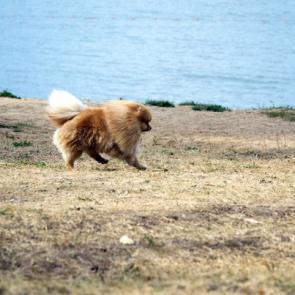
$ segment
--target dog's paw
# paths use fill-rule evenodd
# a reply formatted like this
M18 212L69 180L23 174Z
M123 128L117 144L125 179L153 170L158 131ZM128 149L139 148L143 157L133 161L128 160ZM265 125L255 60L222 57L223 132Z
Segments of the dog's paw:
M103 159L99 162L102 164L107 164L109 161L110 160L104 159Z
M140 165L136 167L138 170L147 170L147 167L142 165Z

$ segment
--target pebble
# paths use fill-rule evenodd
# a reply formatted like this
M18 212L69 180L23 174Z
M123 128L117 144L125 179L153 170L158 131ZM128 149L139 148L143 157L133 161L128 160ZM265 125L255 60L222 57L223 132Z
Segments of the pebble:
M244 221L251 224L259 224L260 222L254 219L250 218L244 218Z
M123 235L120 239L120 243L126 245L133 245L134 243L134 241L126 235Z

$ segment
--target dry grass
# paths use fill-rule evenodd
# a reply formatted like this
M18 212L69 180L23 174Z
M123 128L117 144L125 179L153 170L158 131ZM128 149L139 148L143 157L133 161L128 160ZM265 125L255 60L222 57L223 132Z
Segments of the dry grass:
M278 119L271 119L255 111L237 111L222 113L195 112L184 106L171 109L151 107L154 116L152 133L144 135L142 159L150 169L143 172L133 169L114 159L104 167L85 157L78 162L77 169L71 173L65 171L60 157L51 142L53 128L49 126L43 112L44 102L29 100L12 100L1 98L0 137L0 294L167 294L295 294L295 183L294 179L295 143L295 124ZM135 245L121 245L118 240L125 233L135 241ZM13 142L31 141L32 146L14 147ZM22 126L18 132L8 126Z

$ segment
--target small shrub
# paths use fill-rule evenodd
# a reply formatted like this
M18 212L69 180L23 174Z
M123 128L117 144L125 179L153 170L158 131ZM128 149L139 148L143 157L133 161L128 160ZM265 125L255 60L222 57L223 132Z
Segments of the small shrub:
M147 105L149 105L161 107L175 107L175 105L173 103L166 100L148 100L144 103Z
M192 106L198 104L196 102L192 101L185 101L181 103L179 103L179 106Z
M267 109L265 109L261 112L271 118L276 118L278 117L283 119L284 120L288 121L295 122L295 108L288 106L284 107L274 107Z
M192 109L196 111L207 111L218 112L231 111L230 109L221 105L213 104L204 104L194 103L196 104L192 105Z
M15 95L7 90L2 90L4 91L0 92L0 97L6 97L18 99L20 99L22 98Z
M24 141L13 142L13 146L16 147L23 147L32 146L32 143L29 141L24 140Z

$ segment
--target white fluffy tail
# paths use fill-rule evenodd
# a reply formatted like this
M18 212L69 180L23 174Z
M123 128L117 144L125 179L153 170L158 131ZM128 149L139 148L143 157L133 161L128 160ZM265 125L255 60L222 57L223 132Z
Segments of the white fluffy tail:
M80 100L70 93L66 91L60 90L53 90L48 99L47 113L52 123L58 127L63 125L67 121L73 118L86 108L88 107L83 104Z

